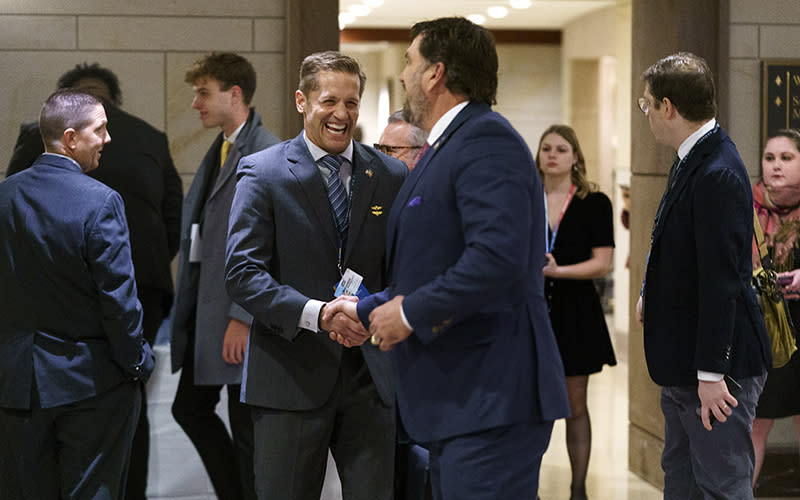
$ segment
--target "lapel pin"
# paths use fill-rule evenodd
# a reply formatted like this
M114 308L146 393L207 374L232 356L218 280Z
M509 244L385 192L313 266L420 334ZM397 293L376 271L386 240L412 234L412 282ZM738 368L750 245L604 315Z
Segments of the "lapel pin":
M370 207L370 209L371 213L375 216L379 216L383 214L383 207L380 205L374 205Z
M372 178L374 173L373 173L372 169L366 169L365 174L370 178Z

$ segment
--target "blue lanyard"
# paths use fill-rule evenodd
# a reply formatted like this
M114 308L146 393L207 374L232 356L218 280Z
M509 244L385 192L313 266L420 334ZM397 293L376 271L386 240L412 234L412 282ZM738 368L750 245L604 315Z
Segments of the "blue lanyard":
M550 234L548 234L549 230L549 212L546 191L544 194L545 218L545 231L546 253L552 253L555 243L559 227L566 211L576 190L574 183L571 187L561 210L558 221Z

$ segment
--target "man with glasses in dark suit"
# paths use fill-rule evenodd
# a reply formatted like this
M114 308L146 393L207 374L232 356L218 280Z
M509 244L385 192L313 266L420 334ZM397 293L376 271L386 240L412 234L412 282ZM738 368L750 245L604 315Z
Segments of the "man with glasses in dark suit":
M656 141L678 152L654 222L644 284L637 308L638 321L643 322L645 355L651 379L662 387L661 406L665 420L665 447L661 458L665 477L664 500L695 498L753 499L754 453L750 435L756 407L771 358L764 324L752 286L753 199L748 174L733 142L715 120L716 108L714 78L705 59L684 51L661 59L644 72L644 96L638 100Z
M414 125L404 120L401 109L389 116L387 125L383 131L378 143L373 146L380 151L404 162L409 170L413 170L419 158L419 153L425 142L429 133Z

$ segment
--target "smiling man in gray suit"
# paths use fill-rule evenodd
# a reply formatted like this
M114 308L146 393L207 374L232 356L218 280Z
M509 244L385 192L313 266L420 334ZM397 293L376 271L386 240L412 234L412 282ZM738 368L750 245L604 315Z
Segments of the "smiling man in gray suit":
M250 315L230 299L224 289L224 250L228 218L236 182L235 171L240 158L276 143L278 139L262 127L261 118L249 104L255 91L256 73L249 61L234 53L213 53L197 61L186 73L185 81L193 86L195 96L191 107L198 110L203 127L222 129L202 161L184 203L178 282L173 321L171 350L173 371L183 368L172 410L174 417L191 439L202 459L218 497L223 500L254 499L252 455L252 424L248 408L239 401L243 357L247 343ZM228 407L233 440L215 411L223 384L228 386Z
M353 141L365 77L356 61L336 51L309 55L301 65L299 89L295 92L296 108L304 116L304 131L293 139L243 159L239 164L237 188L231 211L226 257L227 288L232 298L253 315L242 392L243 401L254 406L256 490L260 499L319 500L329 447L338 467L344 500L389 500L392 495L394 443L394 394L388 358L372 345L347 349L329 339L330 323L319 323L324 300L333 299L334 288L348 268L362 276L366 290L378 290L384 286L384 241L388 211L408 171L403 163Z

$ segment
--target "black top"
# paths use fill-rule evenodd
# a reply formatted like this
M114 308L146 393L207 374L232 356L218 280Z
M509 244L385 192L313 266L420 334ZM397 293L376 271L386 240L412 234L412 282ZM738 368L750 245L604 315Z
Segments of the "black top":
M770 368L767 380L760 396L756 412L756 418L782 418L796 415L800 415L800 355L800 351L796 351L787 364L779 368ZM786 299L789 315L795 328L795 337L800 327L800 299ZM800 241L796 241L793 249L794 257L791 261L795 263L800 262ZM771 256L774 248L769 248ZM779 272L785 270L779 268Z
M567 376L586 375L600 371L604 364L615 365L616 361L600 301L592 280L556 279L546 278L545 291L549 305L551 321L559 347ZM613 213L611 203L607 196L599 192L591 192L583 200L574 195L559 226L552 253L559 266L579 263L591 259L593 247L614 247L613 232Z

